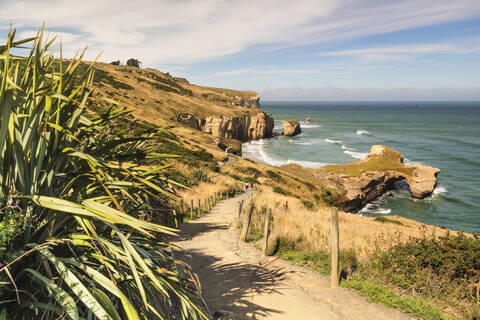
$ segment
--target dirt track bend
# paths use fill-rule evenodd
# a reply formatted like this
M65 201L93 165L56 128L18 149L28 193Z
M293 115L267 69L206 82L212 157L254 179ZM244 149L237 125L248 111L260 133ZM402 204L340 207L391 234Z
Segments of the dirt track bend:
M234 319L300 319L304 320L317 319L338 319L373 320L380 319L403 320L412 318L396 310L390 309L378 304L370 303L353 291L343 288L331 289L329 278L320 275L301 267L293 265L275 257L262 258L259 250L248 244L239 241L238 231L230 227L236 216L239 200L247 199L248 193L222 201L212 208L211 212L200 218L182 225L180 236L174 243L180 247L189 255L185 259L192 267L194 272L199 276L203 295L212 314L219 310L224 310L234 314ZM221 319L231 319L225 316Z

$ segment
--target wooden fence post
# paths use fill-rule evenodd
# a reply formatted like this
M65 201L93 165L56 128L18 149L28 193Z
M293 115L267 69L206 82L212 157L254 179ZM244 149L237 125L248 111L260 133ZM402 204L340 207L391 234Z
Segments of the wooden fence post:
M268 245L269 230L270 218L272 209L270 208L268 208L266 213L264 229L264 241L262 251L262 256L266 258Z
M220 192L220 199L224 198L223 197L223 189L221 189Z
M201 201L202 200L198 199L198 214L200 217L201 213Z
M254 210L254 206L252 205L250 205L247 216L246 216L244 221L243 222L243 226L240 239L241 241L245 241L247 236L249 227L251 220L252 215Z
M217 192L214 192L214 204L216 202L217 198Z
M240 219L241 214L244 202L244 200L240 200L242 201L239 201L238 213L237 218L238 219Z
M332 252L331 259L331 288L339 288L339 229L338 212L338 208L332 208L331 213L332 222L331 237Z
M191 215L191 219L193 219L194 210L193 199L191 199L191 209L190 207L191 211L190 209L191 213L190 211Z
M206 211L208 212L209 210L207 203L207 199L204 199L204 206Z

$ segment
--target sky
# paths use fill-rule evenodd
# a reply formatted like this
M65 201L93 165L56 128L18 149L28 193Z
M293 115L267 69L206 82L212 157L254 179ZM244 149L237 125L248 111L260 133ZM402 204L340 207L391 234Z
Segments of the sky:
M93 59L101 52L100 61L108 62L138 58L144 67L154 68L187 79L195 84L257 91L264 100L480 100L480 0L218 0L74 0L0 0L0 43L5 41L10 25L17 28L18 38L31 36L44 24L50 37L57 36L62 40L64 57L70 57L88 45L86 59Z

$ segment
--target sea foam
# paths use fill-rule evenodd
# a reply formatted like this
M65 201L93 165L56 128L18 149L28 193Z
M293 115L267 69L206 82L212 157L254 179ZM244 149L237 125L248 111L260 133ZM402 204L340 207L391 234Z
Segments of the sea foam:
M350 150L346 149L348 150L343 151L343 153L347 154L354 158L359 159L363 159L369 154L367 153L358 152Z
M333 144L342 144L343 142L344 141L336 140L332 140L327 138L323 140L325 141L325 142Z
M270 155L264 150L264 146L267 140L257 140L242 144L242 150L245 155L250 154L252 158L261 162L274 166L278 166L295 163L304 167L311 168L319 168L328 164L324 163L311 161L306 161L291 159L286 160L280 159Z
M432 195L435 196L445 193L449 192L448 191L445 187L437 186L433 191Z
M365 130L357 130L356 133L358 135L371 135L371 133L369 131Z

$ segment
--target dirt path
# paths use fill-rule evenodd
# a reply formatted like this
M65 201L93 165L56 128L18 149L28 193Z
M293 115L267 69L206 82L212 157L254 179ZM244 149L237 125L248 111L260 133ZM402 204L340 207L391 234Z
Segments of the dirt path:
M175 242L189 255L186 259L200 279L203 295L212 314L219 310L224 310L235 314L235 319L348 319L363 319L367 320L382 319L403 320L412 318L398 311L376 304L369 303L354 291L342 288L334 290L329 287L330 282L328 278L274 257L262 259L259 250L248 244L238 241L239 236L237 231L230 227L236 216L238 201L247 198L247 193L235 198L219 202L209 214L183 225L179 241Z

